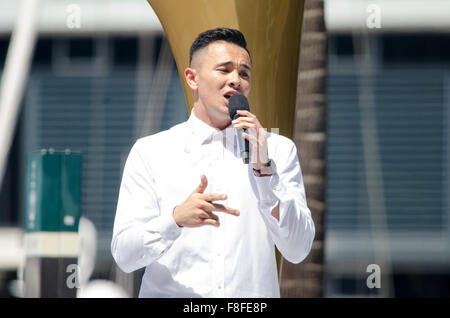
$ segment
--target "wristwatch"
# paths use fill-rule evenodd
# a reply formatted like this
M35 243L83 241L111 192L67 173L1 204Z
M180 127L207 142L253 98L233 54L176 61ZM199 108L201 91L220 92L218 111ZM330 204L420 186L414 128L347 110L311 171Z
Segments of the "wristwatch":
M276 173L277 171L277 169L275 163L272 159L268 159L270 160L265 164L262 166L260 170L257 170L253 169L254 173L254 175L258 177L265 176L270 176Z

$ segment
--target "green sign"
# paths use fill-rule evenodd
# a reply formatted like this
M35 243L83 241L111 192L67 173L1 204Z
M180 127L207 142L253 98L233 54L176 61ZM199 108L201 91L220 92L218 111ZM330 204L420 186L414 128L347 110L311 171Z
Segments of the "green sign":
M52 149L43 149L38 151L34 151L28 154L27 163L25 205L25 222L24 226L26 232L48 231L53 232L77 232L81 209L81 170L82 166L81 153L68 150L64 151L55 151Z

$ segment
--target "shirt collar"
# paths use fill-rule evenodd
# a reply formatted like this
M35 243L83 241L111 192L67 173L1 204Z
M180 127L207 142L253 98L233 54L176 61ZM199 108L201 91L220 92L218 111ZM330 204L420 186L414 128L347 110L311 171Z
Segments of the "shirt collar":
M235 137L231 123L225 129L221 130L210 126L198 118L195 114L194 110L192 108L190 116L188 120L188 126L190 131L190 135L188 138L186 148L185 146L185 151L189 152L194 146L203 144L207 140L215 135L220 134L222 138L225 138L227 145L234 145L234 141Z

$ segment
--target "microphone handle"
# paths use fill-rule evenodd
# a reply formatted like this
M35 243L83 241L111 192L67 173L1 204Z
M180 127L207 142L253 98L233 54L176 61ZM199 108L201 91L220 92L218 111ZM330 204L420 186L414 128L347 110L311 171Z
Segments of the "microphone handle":
M250 154L249 141L242 136L243 131L244 132L247 133L247 129L243 128L238 128L237 131L238 136L237 136L239 148L240 150L240 155L243 160L244 164L248 164L250 159Z

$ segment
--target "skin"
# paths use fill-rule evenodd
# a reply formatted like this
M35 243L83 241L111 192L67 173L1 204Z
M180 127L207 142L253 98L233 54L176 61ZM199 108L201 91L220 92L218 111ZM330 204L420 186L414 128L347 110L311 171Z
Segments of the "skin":
M238 111L240 118L231 121L228 110L228 95L239 93L247 97L250 91L251 67L251 60L246 50L235 44L223 41L216 41L197 51L194 55L190 66L185 71L185 78L194 95L194 106L193 110L198 118L210 126L222 130L232 123L234 129L241 128L247 128L250 134L246 133L242 134L249 142L252 148L252 154L251 163L254 169L259 170L263 164L268 161L267 141L266 132L254 114L248 111ZM225 194L203 194L207 186L207 177L202 174L200 184L183 203L174 208L173 217L179 227L197 227L205 225L219 226L219 218L212 212L220 212L238 216L240 211L220 204L212 203L216 200L223 200L227 198ZM279 221L279 202L271 213Z

